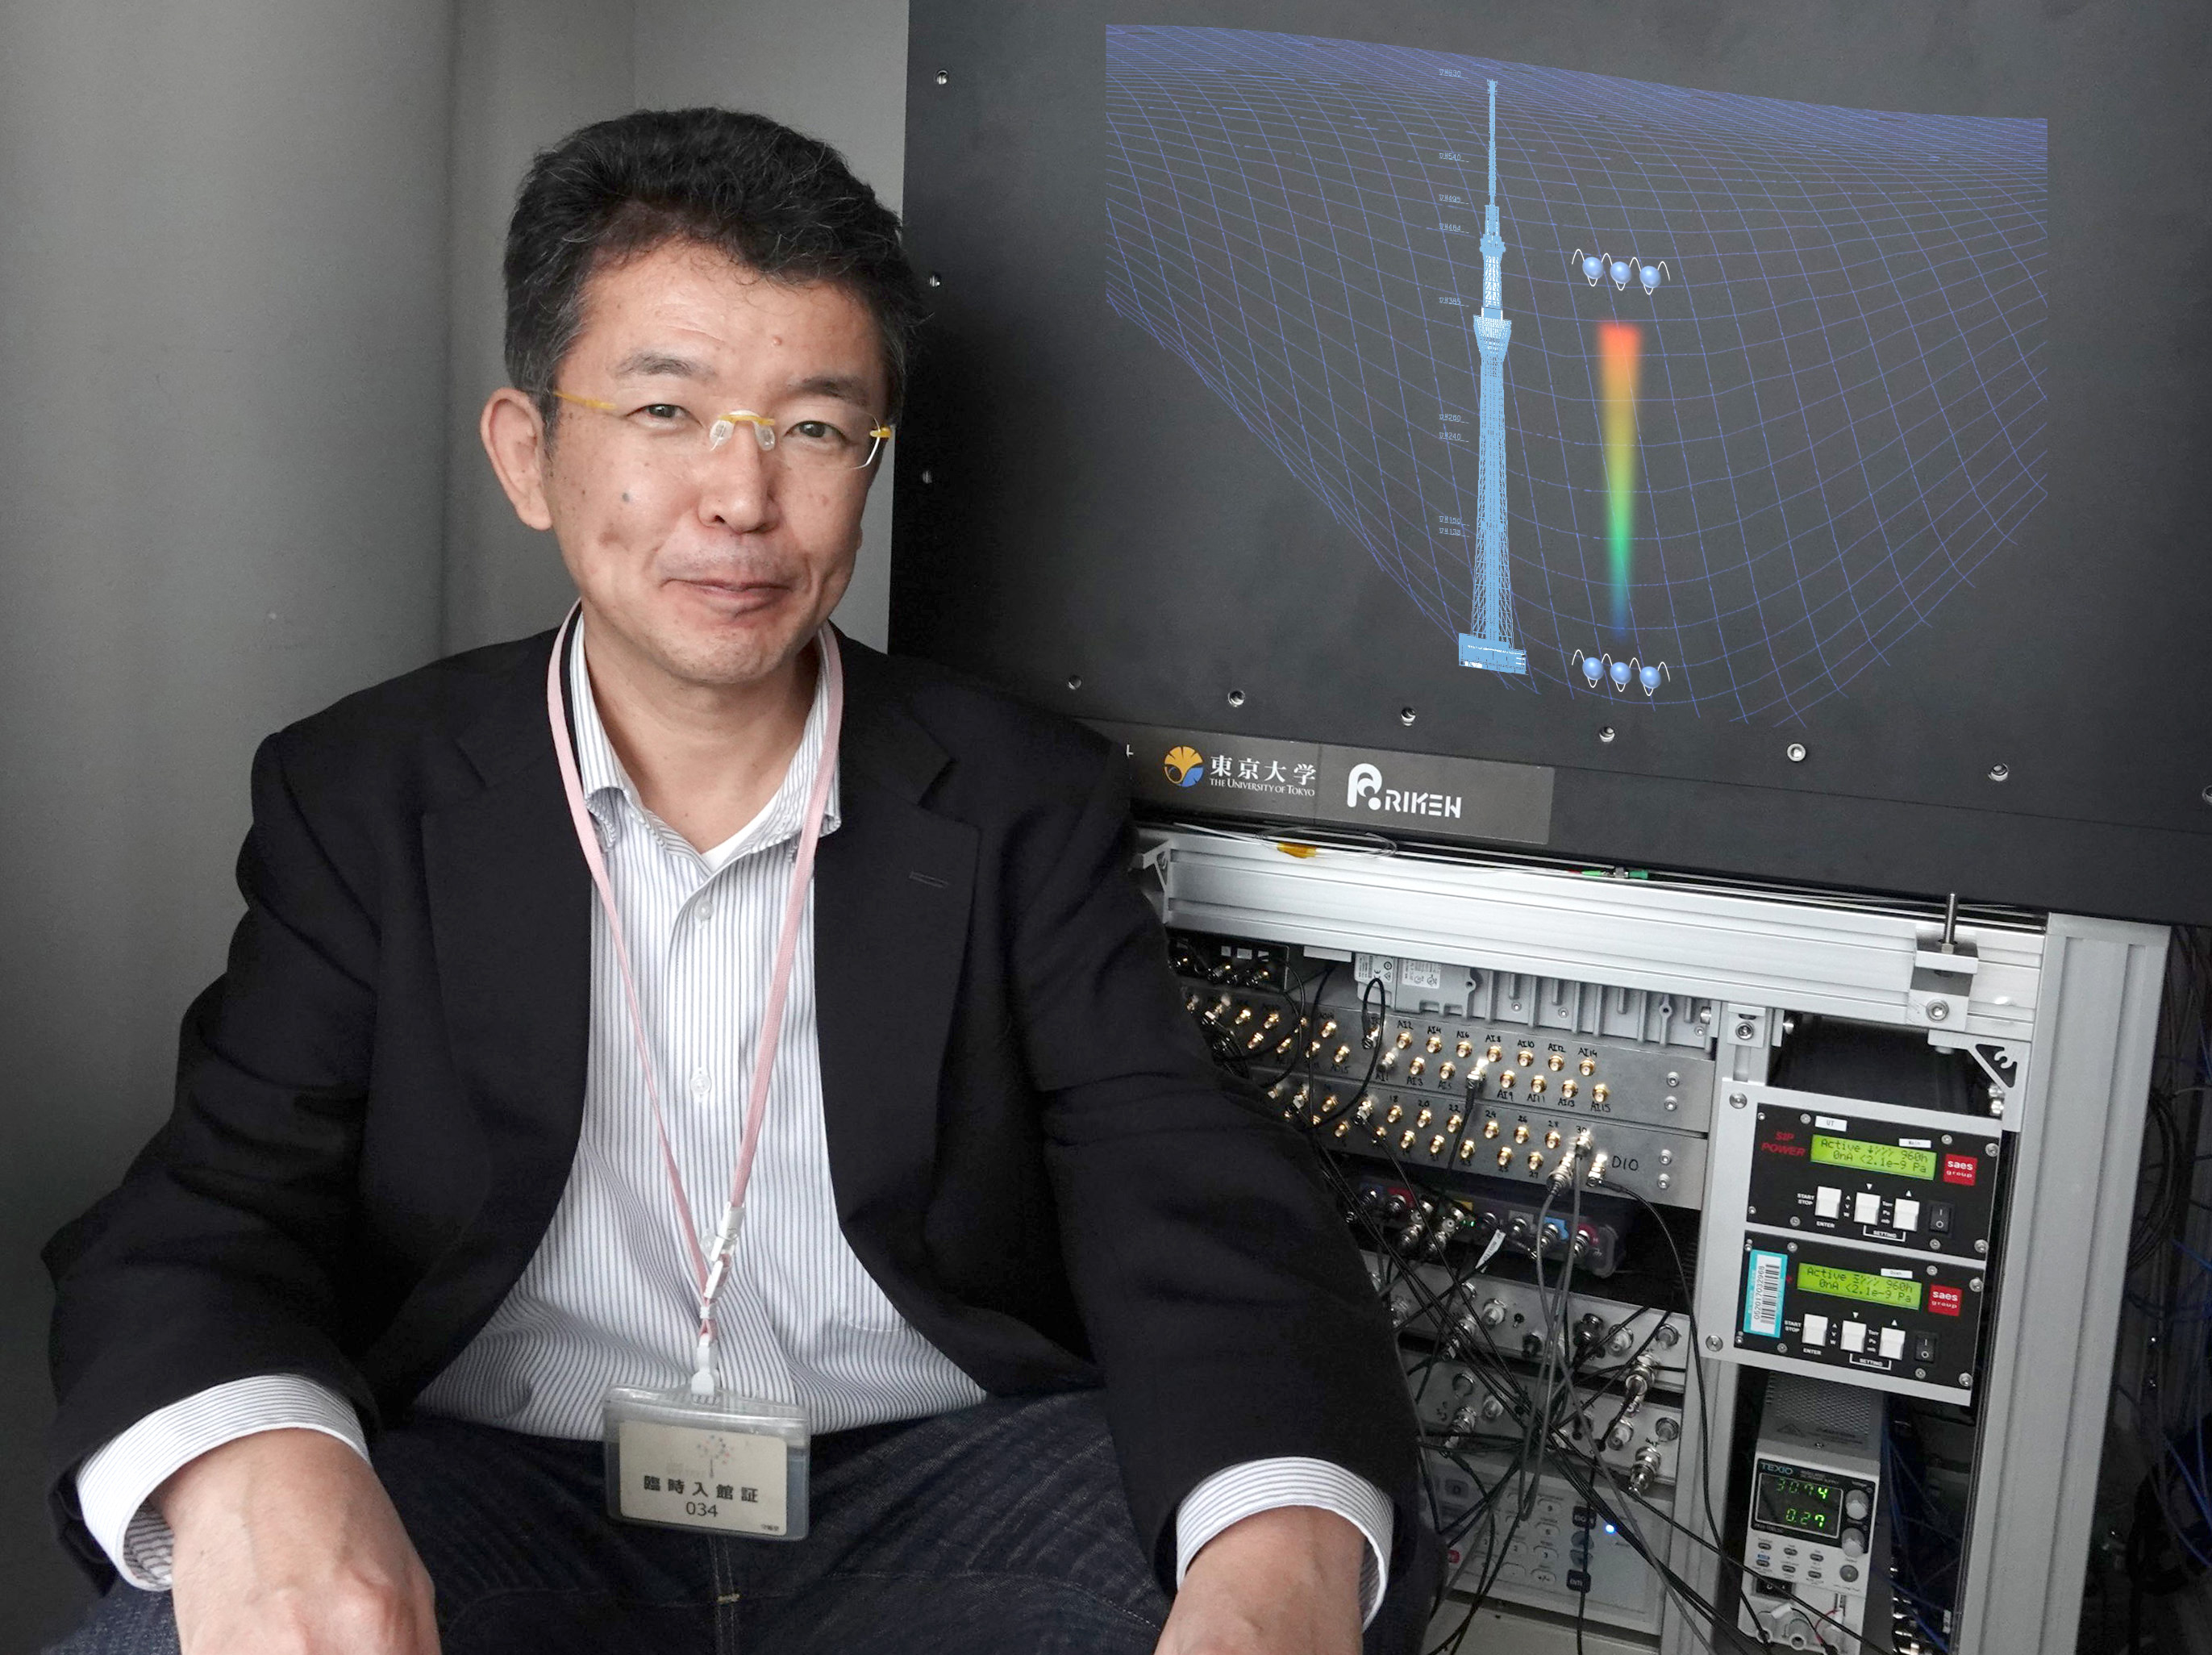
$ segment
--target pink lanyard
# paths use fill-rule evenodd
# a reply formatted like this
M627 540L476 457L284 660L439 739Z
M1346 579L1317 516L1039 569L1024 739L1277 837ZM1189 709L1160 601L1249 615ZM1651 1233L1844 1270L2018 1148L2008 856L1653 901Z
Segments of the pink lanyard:
M609 925L664 1166L699 1294L698 1337L690 1390L696 1396L712 1396L717 1389L713 1372L714 1302L731 1256L762 1129L801 919L836 766L843 701L842 665L834 630L825 623L816 636L828 682L828 707L823 744L790 880L749 1092L741 1143L731 1194L710 1250L701 1244L672 1148L620 916L595 828L585 802L567 717L562 673L567 643L580 613L580 602L571 611L555 639L547 676L547 708L553 740L572 821Z

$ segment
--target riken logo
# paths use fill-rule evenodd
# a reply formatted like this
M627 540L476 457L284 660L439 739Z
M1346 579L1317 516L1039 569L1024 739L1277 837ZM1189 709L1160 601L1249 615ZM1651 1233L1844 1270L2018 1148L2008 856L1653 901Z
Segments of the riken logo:
M1462 813L1462 795L1402 791L1384 787L1381 770L1373 764L1362 763L1352 767L1347 781L1346 807L1357 808L1364 800L1369 810L1459 819Z

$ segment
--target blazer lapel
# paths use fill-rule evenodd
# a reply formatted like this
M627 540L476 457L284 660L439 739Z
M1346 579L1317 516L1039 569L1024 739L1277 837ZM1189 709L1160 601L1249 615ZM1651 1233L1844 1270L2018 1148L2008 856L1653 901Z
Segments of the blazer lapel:
M919 802L947 760L943 750L899 703L884 658L848 643L844 653L848 686L841 763L841 824L818 851L814 901L817 1022L830 1159L841 1220L849 1241L895 1300L927 1273L921 1227L935 1156L940 1074L962 972L979 840L974 828L928 812Z
M543 654L532 652L533 668L460 743L486 783L480 792L425 815L422 831L431 930L453 1061L479 1117L489 1166L483 1205L452 1249L436 1262L395 1319L379 1355L426 1380L466 1342L526 1263L544 1234L567 1182L580 1129L589 1032L589 877L566 809L543 706Z

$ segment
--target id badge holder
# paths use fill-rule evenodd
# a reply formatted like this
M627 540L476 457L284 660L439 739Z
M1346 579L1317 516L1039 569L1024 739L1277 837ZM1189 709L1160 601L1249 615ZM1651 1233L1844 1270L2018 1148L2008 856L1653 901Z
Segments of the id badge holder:
M783 1402L730 1396L696 1398L687 1390L664 1391L619 1387L609 1390L603 1407L609 1513L623 1521L792 1542L807 1534L811 1431L805 1411Z

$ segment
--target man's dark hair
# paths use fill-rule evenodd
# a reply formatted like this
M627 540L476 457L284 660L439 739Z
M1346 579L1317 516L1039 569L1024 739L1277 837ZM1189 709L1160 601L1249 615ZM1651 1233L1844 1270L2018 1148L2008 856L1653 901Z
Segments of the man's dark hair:
M761 116L710 107L672 111L641 111L583 127L535 157L520 188L505 249L505 362L513 384L532 392L550 426L557 405L550 392L561 364L581 328L584 288L592 273L680 240L711 247L771 281L837 283L866 306L881 338L890 394L886 417L894 417L902 401L910 338L922 314L919 289L901 244L899 222L831 147Z

